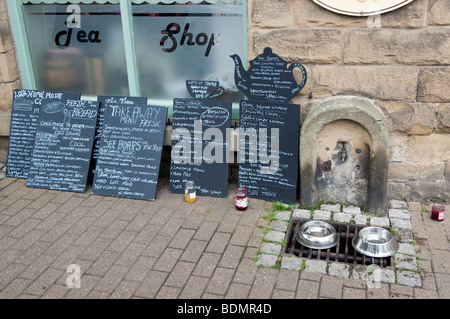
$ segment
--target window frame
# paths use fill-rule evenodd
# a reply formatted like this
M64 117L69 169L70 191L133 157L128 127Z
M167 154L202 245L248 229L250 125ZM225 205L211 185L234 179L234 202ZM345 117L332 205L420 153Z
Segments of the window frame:
M37 89L35 79L29 45L26 32L23 11L23 0L6 0L10 23L13 36L15 42L17 61L21 76L22 86L27 89ZM133 28L132 0L116 0L120 5L122 28L124 42L125 56L129 90L129 96L141 96L139 76L137 66L137 61ZM242 0L243 40L243 50L246 60L247 54L247 0ZM172 116L173 101L152 100L148 95L148 104L153 105L166 106L169 110L168 116ZM239 119L239 107L238 103L233 103L233 110L232 119ZM98 96L80 95L83 100L96 100Z

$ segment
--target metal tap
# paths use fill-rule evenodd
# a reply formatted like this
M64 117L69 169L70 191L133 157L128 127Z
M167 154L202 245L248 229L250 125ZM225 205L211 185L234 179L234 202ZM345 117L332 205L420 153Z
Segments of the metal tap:
M346 148L345 146L347 142L343 141L340 141L342 142L338 142L342 145L341 155L340 156L341 162L345 162L347 158L347 153Z

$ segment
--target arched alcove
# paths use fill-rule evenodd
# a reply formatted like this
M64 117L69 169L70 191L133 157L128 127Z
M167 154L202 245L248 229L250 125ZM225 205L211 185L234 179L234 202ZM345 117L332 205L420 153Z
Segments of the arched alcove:
M389 147L389 134L385 118L381 111L368 99L353 97L336 97L315 105L310 111L303 122L300 137L300 203L309 206L315 206L320 200L353 202L365 207L367 211L381 216L385 214L388 171ZM354 185L345 185L342 180L338 182L337 174L333 177L333 170L340 170L339 175L346 174L353 179ZM357 190L358 195L353 197L345 193L353 190L349 186L364 188Z

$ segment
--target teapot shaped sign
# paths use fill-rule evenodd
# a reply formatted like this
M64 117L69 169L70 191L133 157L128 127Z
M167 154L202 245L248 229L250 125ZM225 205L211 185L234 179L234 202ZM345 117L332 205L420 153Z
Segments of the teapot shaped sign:
M256 100L278 102L287 103L305 86L307 78L306 70L303 65L297 63L293 63L288 67L286 62L277 55L272 53L271 48L266 47L263 53L250 62L250 68L246 71L239 56L235 54L231 56L235 64L235 83L238 89L246 95L250 100ZM300 84L294 79L293 70L297 67L302 71L302 78Z

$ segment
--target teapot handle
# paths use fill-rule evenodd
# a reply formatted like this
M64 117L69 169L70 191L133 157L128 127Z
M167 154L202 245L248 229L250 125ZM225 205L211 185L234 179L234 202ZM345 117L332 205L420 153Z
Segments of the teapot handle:
M302 79L298 86L293 89L292 92L292 93L296 93L300 91L305 85L307 80L307 73L305 68L302 64L293 62L289 67L289 71L290 69L291 71L296 67L300 68L300 69L302 73Z

